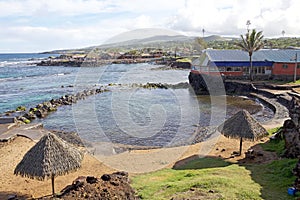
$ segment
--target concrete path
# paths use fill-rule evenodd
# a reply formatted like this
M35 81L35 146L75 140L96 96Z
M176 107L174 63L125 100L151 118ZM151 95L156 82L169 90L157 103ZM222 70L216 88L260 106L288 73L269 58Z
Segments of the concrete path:
M8 141L16 137L17 136L21 136L26 137L36 142L39 141L42 136L48 132L48 131L43 128L42 124L26 124L22 125L2 124L0 127L0 142L7 141Z
M261 91L269 92L270 93L276 95L274 96L279 95L285 94L292 91L290 90L280 90L266 89L258 89Z
M258 89L260 94L256 93L251 93L251 95L261 100L265 103L271 105L269 106L273 107L274 115L272 119L268 121L261 123L266 129L269 129L277 127L282 126L285 120L290 119L289 115L289 111L288 108L281 104L279 100L281 98L286 98L286 101L290 101L288 100L292 97L288 94L292 91L290 90L284 90L264 89ZM265 96L266 93L268 97ZM273 98L270 97L273 96Z
M16 125L16 123L11 123L13 124L9 123L7 124L0 124L0 135L3 133L8 131L8 130Z

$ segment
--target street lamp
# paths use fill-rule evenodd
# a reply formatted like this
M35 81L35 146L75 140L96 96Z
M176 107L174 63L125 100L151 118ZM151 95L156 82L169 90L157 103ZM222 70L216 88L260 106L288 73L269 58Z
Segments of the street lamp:
M250 20L247 20L246 24L247 26L247 30L249 33L249 27L251 24Z

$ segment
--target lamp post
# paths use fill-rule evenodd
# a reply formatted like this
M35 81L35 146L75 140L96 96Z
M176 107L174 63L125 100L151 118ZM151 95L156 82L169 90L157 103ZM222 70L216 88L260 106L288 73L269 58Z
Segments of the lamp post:
M249 27L251 24L250 20L247 20L246 24L247 26L247 30L249 33Z
M295 55L295 61L294 74L294 82L293 80L294 84L296 82L297 74L297 52Z

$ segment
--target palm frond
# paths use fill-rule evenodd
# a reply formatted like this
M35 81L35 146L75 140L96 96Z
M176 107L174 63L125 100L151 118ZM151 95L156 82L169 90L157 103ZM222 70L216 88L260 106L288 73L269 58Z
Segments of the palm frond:
M253 80L253 76L252 56L253 52L254 52L264 47L263 38L263 36L262 31L256 32L256 31L254 28L250 34L250 31L249 31L245 34L245 38L242 34L241 37L242 41L238 44L236 45L239 47L244 51L248 52L249 56L250 64L250 77L251 81Z

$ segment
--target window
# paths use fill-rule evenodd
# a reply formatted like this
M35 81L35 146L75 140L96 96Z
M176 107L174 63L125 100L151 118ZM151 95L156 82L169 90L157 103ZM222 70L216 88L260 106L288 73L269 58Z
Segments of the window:
M235 66L234 71L241 71L240 68L241 67L236 67Z
M283 69L287 69L288 67L288 65L287 64L283 64L282 67Z
M247 67L243 67L243 72L245 73L249 73L249 68Z
M219 71L222 72L224 72L225 71L225 67L219 67Z
M230 71L232 71L232 69L233 68L229 67L225 70L229 72Z
M212 66L212 68L211 66L209 70L212 72L219 72L218 68L214 66Z
M300 67L300 63L298 63L297 66L298 70Z

